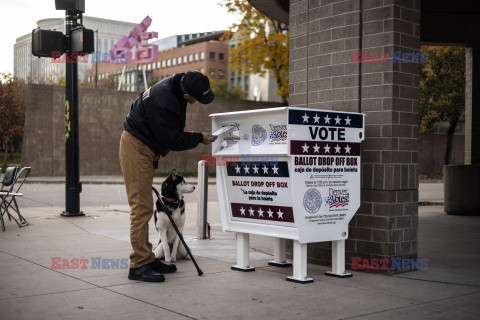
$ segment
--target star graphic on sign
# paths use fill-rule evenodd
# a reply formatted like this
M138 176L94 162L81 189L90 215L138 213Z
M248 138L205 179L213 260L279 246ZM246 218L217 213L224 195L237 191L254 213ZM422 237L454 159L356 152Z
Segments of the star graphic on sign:
M337 117L335 119L335 124L340 124L341 119L337 114Z
M346 125L352 125L350 124L351 120L347 115L347 118L345 120Z
M307 146L306 142L304 146L302 146L303 150L303 154L304 153L308 152L309 146Z
M351 147L349 147L348 144L345 148L345 153L351 154L350 153Z
M320 118L316 113L314 118L313 116L314 122L315 123L319 123L319 120Z
M258 173L259 168L255 165L253 168L254 172L254 174L258 174L259 172Z
M271 211L270 207L268 211L267 210L268 216L269 218L273 218L273 211Z
M274 165L272 169L274 174L278 174L278 170L279 168L275 166L277 165Z
M259 217L263 217L263 213L264 211L260 208L256 211L258 211Z
M341 148L337 143L337 146L333 149L335 149L335 153L340 153Z
M240 173L241 167L237 165L235 168L237 174L240 174L241 172Z
M277 211L278 219L283 219L283 212L281 212L280 208L278 212Z
M241 215L245 215L245 208L244 210L243 205L240 209Z
M246 174L249 173L249 169L250 169L247 164L246 166L245 164L244 169L244 170Z
M330 119L332 118L329 118L328 113L326 117L324 117L325 123L326 125L327 123L330 124Z
M302 116L303 120L303 122L307 122L308 123L309 116L307 116L306 112L304 116Z
M318 144L317 144L313 147L314 149L314 153L319 153L320 146L319 148Z
M328 146L328 144L323 148L325 149L325 153L330 153L330 148L332 147Z
M254 211L250 206L250 209L248 210L250 214L250 216L254 216Z
M269 169L265 164L264 167L262 169L264 172L264 174L268 174L268 169Z

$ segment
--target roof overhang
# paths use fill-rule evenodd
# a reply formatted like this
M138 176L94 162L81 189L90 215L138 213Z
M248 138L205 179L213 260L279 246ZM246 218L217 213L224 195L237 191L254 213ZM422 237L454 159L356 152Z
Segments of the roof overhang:
M289 12L290 0L248 0L249 3L256 9L267 16L286 24L290 23L289 22Z

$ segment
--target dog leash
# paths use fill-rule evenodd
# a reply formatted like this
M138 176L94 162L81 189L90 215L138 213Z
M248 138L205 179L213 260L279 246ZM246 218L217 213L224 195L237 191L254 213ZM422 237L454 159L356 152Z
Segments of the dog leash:
M156 189L157 188L152 187L153 192L156 194L157 198L156 204L157 208L157 212L161 211L162 208L168 217L181 241L195 266L198 274L199 276L203 275L203 272L198 265L195 260L181 233L175 223L173 219L172 214L165 205L159 193Z

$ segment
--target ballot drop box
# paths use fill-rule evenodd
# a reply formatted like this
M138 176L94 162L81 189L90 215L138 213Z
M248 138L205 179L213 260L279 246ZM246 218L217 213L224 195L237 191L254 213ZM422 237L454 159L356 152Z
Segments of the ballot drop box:
M232 269L246 271L255 270L249 264L249 234L274 237L274 260L268 264L281 267L290 265L285 259L285 239L293 239L293 275L286 280L303 283L312 282L307 276L307 244L313 242L332 241L332 270L326 274L339 277L347 277L352 275L345 272L345 241L348 237L348 224L360 206L360 145L364 137L364 114L324 110L286 107L211 114L213 133L223 128L229 130L221 134L212 146L212 152L216 160L217 185L223 231L237 232L237 263Z

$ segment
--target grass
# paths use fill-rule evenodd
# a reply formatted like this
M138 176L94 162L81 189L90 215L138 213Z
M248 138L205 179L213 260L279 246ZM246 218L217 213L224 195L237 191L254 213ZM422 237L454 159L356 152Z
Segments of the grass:
M13 153L12 156L13 156L11 160L10 158L10 154L7 154L7 158L6 163L9 165L20 165L21 158L21 154L19 153ZM4 152L0 152L0 163L2 163L2 165L0 165L1 171L3 173L5 172L7 165L3 165L3 161L5 156L5 153Z
M442 180L443 178L443 174L441 173L420 173L419 175L419 179L421 180L438 179Z

